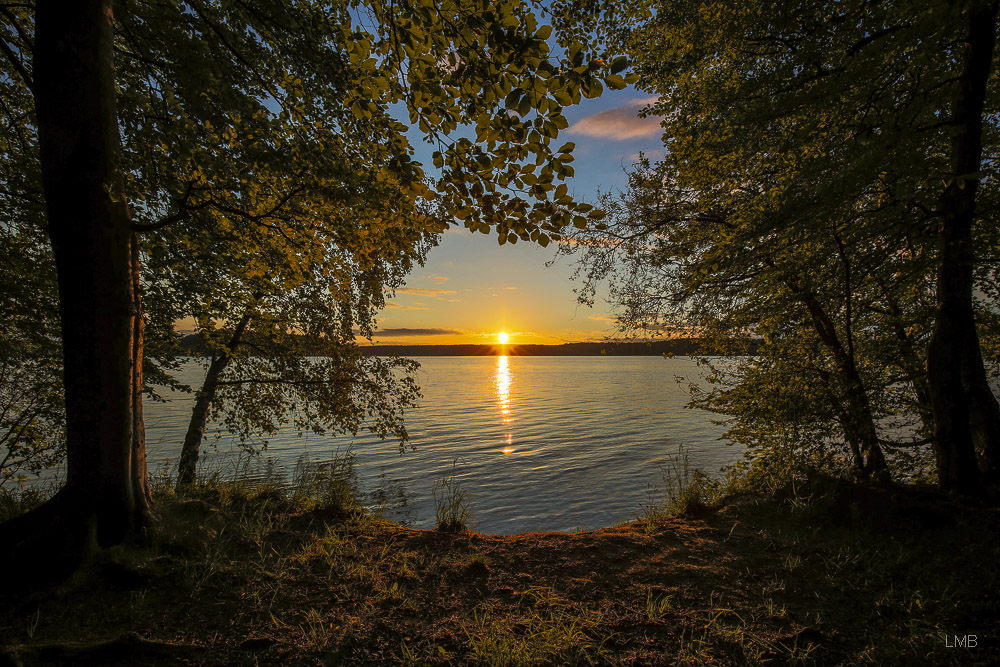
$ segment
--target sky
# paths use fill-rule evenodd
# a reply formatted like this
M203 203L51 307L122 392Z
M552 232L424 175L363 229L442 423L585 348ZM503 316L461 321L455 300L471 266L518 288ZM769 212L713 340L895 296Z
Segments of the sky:
M563 256L552 266L545 265L556 257L555 245L545 248L529 243L499 246L495 234L473 233L458 225L443 233L439 245L431 250L424 267L417 267L378 318L379 328L372 341L377 344L447 344L496 343L498 332L506 332L513 344L553 344L582 341L599 341L612 332L612 314L606 303L599 300L592 309L577 304L571 263ZM561 133L557 142L574 141L575 176L566 183L577 200L593 203L599 190L604 192L622 188L626 182L625 170L642 152L652 158L662 154L661 132L657 118L638 118L638 112L653 99L630 87L620 91L607 91L600 97L563 110L571 125ZM417 137L410 139L418 149L415 158L430 169L430 158Z

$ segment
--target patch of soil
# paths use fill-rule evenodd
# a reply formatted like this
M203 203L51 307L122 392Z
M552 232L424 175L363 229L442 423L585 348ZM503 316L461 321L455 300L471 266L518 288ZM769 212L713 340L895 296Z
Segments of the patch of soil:
M114 549L58 590L0 602L0 665L44 665L483 664L756 664L765 663L988 664L999 661L997 512L961 508L938 496L872 489L821 480L783 500L744 495L695 518L678 517L576 533L501 535L415 530L340 511L298 510L269 497L229 507L202 501L160 503L163 532L152 547ZM975 645L956 648L954 638L974 635Z

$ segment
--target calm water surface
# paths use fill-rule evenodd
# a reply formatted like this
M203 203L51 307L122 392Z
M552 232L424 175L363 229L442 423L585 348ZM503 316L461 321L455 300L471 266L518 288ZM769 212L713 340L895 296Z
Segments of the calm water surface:
M380 486L405 493L406 506L389 515L420 528L434 524L433 483L453 474L473 499L474 527L483 532L507 533L595 528L634 518L648 501L651 487L662 487L661 466L683 446L688 452L691 465L712 473L738 458L739 452L720 439L723 428L712 423L708 413L687 409L686 381L699 379L700 371L692 360L655 357L439 357L421 358L418 379L424 395L420 406L405 415L414 450L400 456L397 444L367 435L337 437L280 433L270 439L266 455L278 466L289 470L301 456L318 461L353 448L363 489L370 492ZM191 394L170 394L168 403L145 403L150 470L177 460L192 403ZM226 475L238 471L239 448L224 436L213 449L210 437L203 446L204 468ZM199 363L189 362L181 378L196 387L202 371Z

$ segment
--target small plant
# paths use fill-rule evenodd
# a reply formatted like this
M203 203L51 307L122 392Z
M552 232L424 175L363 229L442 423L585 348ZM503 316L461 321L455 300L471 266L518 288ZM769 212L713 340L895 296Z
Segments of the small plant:
M306 610L304 619L296 625L301 636L300 645L308 646L314 650L322 650L327 648L332 638L333 624L325 618L319 609L310 609Z
M155 470L149 472L148 479L151 493L154 498L160 499L176 495L176 480L173 474L175 464L169 459L165 459L159 464Z
M29 639L33 639L35 635L40 619L41 610L42 609L38 608L33 616L29 620L27 627L27 632Z
M351 448L342 454L338 448L330 460L315 462L308 461L301 457L297 460L293 475L291 496L295 504L315 504L322 507L346 512L356 509L358 505L359 486L356 468L357 457Z
M691 470L687 447L680 446L676 456L667 455L666 463L660 465L663 487L649 487L648 492L649 501L638 519L649 526L657 521L673 516L690 515L705 511L722 495L722 485L698 469Z
M11 488L0 486L0 523L41 505L58 491L55 485L51 484L37 484L32 486Z
M413 648L404 641L401 644L401 649L400 664L409 666L412 665L423 665L433 662L439 661L449 664L452 656L444 647L435 643L421 648Z
M432 490L435 506L437 529L446 532L458 532L470 529L472 518L472 498L463 487L456 474L457 466L457 458L453 463L452 475L435 482Z
M764 605L769 617L784 618L787 616L787 610L785 606L777 604L772 597L768 597L765 602Z
M128 616L129 626L132 631L136 630L139 616L145 605L146 594L148 589L144 589L137 591L130 591L129 595L128 610Z
M655 621L662 620L666 613L672 606L672 595L662 594L655 594L653 590L648 590L646 598L645 607L646 616L649 621Z

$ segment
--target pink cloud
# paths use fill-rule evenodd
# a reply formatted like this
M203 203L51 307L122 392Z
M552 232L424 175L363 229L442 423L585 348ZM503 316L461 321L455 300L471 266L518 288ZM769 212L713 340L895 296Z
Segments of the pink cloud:
M662 132L659 116L638 117L640 110L656 100L655 98L632 99L627 105L610 109L585 117L570 127L567 132L593 137L609 138L619 140L653 137L659 136Z
M432 288L400 287L395 291L399 294L406 294L422 296L426 296L439 299L443 298L443 295L455 294L455 291L442 289Z

